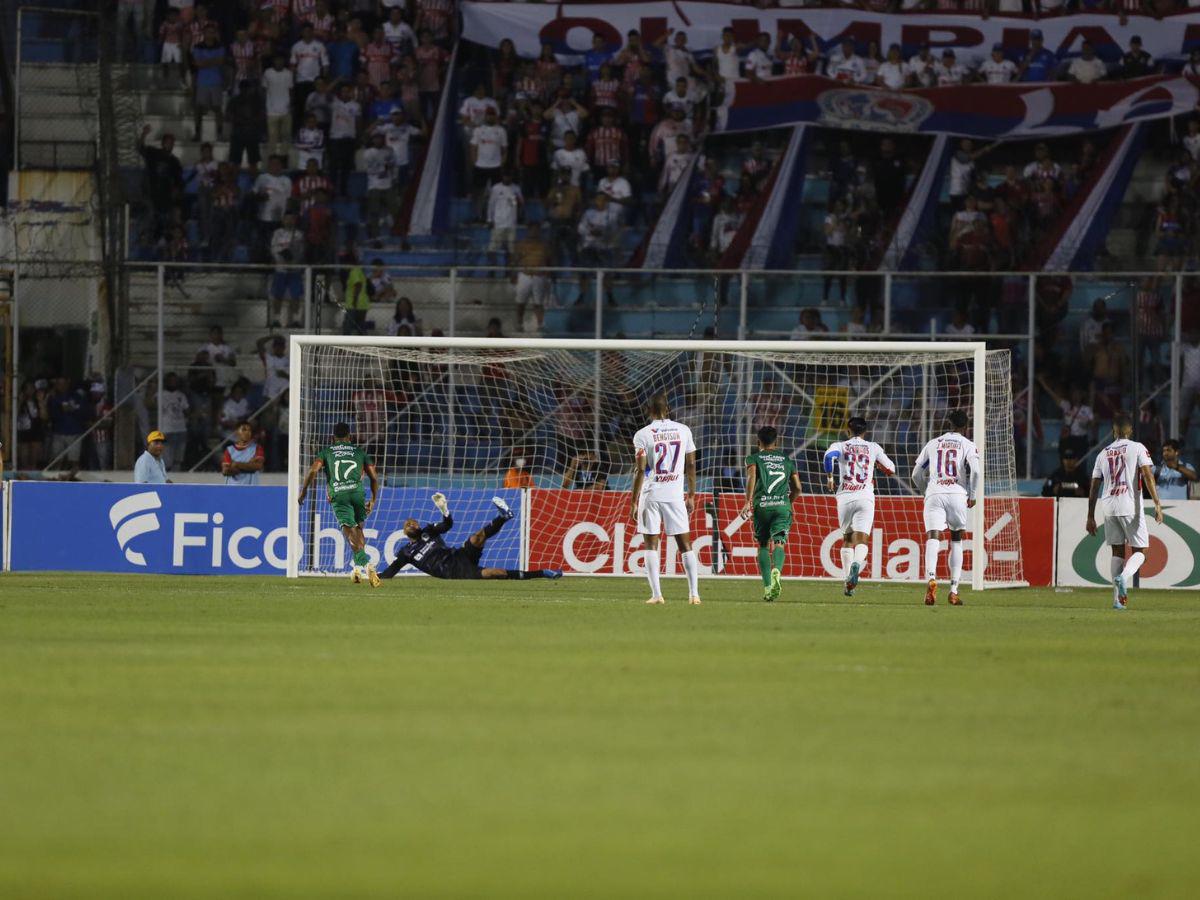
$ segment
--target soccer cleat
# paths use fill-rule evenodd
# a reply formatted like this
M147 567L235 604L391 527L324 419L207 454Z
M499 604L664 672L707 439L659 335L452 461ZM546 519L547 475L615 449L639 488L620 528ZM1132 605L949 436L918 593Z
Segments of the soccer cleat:
M351 583L358 584L362 583L362 574L358 566L354 566L351 575Z
M556 569L543 569L542 572L544 578L555 580L560 579L563 575L562 570Z
M769 590L770 595L769 600L773 601L779 598L782 589L781 574L778 569L773 568L771 571L771 584Z
M1125 608L1128 597L1128 591L1124 573L1116 575L1115 583L1117 590L1117 602L1119 602L1121 608Z
M501 515L506 521L512 519L515 515L505 500L498 496L493 496L492 501L493 505L499 510Z
M665 599L662 597L652 597L645 602L646 605L665 605Z
M691 596L688 601L689 605L701 605L701 598L698 596Z
M852 562L848 575L845 582L845 588L844 592L845 596L849 597L853 596L854 592L859 580L859 575L861 567L859 562Z
M935 605L936 601L936 595L937 583L935 579L930 579L928 582L927 589L925 594L924 603L930 606Z
M962 606L964 605L957 591L951 591L948 598L949 604L953 606Z
M1113 609L1118 610L1125 610L1127 607L1125 598L1117 598L1113 604Z
M449 516L448 503L446 497L443 493L437 492L432 495L431 499L436 508L445 516Z
M770 587L764 588L763 599L766 602L772 602L775 598Z
M381 586L381 580L376 571L375 566L368 564L366 567L366 577L368 582L372 588L377 588Z

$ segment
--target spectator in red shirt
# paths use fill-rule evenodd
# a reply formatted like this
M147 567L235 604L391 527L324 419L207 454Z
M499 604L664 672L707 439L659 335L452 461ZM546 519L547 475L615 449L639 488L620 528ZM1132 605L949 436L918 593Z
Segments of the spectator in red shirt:
M585 149L597 180L604 176L609 163L615 162L622 166L630 160L629 142L625 131L616 124L616 110L606 108L601 115L601 124L590 132L585 143Z
M527 198L541 198L547 190L549 174L547 164L546 148L547 144L547 127L543 118L544 110L540 102L535 100L523 110L518 121L517 159L520 175L520 183L522 191Z

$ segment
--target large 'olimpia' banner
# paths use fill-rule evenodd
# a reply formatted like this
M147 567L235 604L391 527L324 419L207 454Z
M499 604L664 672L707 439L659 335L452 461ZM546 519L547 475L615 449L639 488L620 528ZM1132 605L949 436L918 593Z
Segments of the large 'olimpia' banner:
M993 43L1003 43L1009 56L1018 57L1028 47L1033 29L1042 31L1046 48L1065 61L1078 54L1083 41L1090 41L1103 59L1116 60L1135 34L1155 59L1179 63L1192 48L1200 48L1200 11L1157 19L1134 16L1124 22L1112 15L1076 15L1036 21L1023 17L992 17L939 13L890 16L853 9L759 9L734 3L618 3L530 4L464 2L464 37L490 47L509 37L523 56L537 56L543 43L550 43L563 62L577 60L598 34L612 50L624 44L626 32L637 28L648 45L669 32L684 31L691 49L701 55L718 44L723 27L732 27L739 42L749 41L762 30L770 34L776 46L785 34L828 48L851 36L859 46L900 44L906 57L927 43L936 54L948 46L955 49L961 62L976 63L986 57ZM726 94L717 122L717 130L742 131L807 123L887 131L948 133L994 139L1072 133L1184 113L1196 107L1200 94L1195 83L1180 75L1158 75L1134 80L1085 85L1058 83L960 86L898 91L850 85L814 76L778 77L759 82L739 81Z

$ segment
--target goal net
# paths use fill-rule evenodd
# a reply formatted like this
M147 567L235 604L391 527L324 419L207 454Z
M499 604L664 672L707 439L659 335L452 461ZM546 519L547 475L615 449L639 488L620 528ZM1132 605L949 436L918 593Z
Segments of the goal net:
M296 337L293 341L289 479L291 527L290 575L346 573L351 558L319 481L302 508L294 502L300 480L316 453L331 441L334 424L344 421L375 462L384 487L365 527L371 557L385 565L404 541L404 520L440 521L429 497L437 490L447 495L454 521L446 542L460 545L497 515L492 498L500 495L518 515L486 543L483 566L564 569L570 573L637 575L643 572L641 542L629 514L633 434L648 421L647 400L665 393L675 418L691 427L697 444L698 498L691 533L706 574L729 577L756 574L756 553L751 525L742 519L745 456L754 449L756 429L768 424L779 430L782 448L793 456L805 491L797 502L784 575L836 579L841 573L836 503L826 491L822 457L852 414L867 418L869 439L879 442L899 467L894 477L876 477L876 516L864 579L921 580L923 540L922 502L909 478L923 443L943 432L950 411L967 411L984 455L984 503L977 504L963 578L978 587L1022 583L1019 511L1016 497L1009 353L971 344L585 341ZM682 567L668 540L662 571L678 574Z

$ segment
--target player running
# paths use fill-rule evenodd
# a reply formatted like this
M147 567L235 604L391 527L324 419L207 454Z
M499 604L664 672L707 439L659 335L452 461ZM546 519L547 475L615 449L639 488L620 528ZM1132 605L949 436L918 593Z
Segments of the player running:
M699 563L690 541L690 514L694 511L696 489L695 446L690 428L669 418L669 404L665 395L659 394L651 399L648 410L654 420L634 435L634 470L631 494L631 514L644 540L647 577L651 587L651 596L645 603L652 605L664 604L660 583L660 556L658 550L660 534L673 536L680 551L689 591L689 605L701 604L698 588Z
M857 416L849 418L847 425L848 439L831 444L824 456L824 468L827 474L829 491L836 491L839 528L844 533L841 555L846 597L852 596L862 573L868 553L875 511L874 476L876 469L894 476L896 467L879 444L864 439L868 424L864 418Z
M1149 539L1142 501L1142 485L1147 486L1155 507L1155 520L1160 525L1163 521L1163 510L1154 479L1152 461L1144 445L1130 439L1133 431L1132 418L1126 414L1118 414L1113 421L1114 441L1098 454L1092 474L1086 530L1091 536L1097 533L1096 511L1098 500L1104 517L1105 540L1111 547L1110 571L1114 584L1113 609L1126 609L1129 584L1144 561ZM1126 544L1133 551L1125 560Z
M420 571L435 578L451 580L561 578L563 571L555 569L525 570L483 567L479 565L486 541L500 531L503 526L514 517L513 511L501 497L493 497L492 502L498 511L497 516L486 526L471 536L461 547L453 548L447 546L442 536L454 526L445 495L439 492L432 495L432 501L442 515L442 521L421 526L415 518L405 520L403 531L410 541L399 549L395 558L381 574L381 578L392 578L407 565L411 565Z
M360 567L365 567L366 578L372 587L379 587L379 577L366 552L366 542L362 527L363 523L379 497L380 485L374 465L365 451L350 441L350 425L340 421L333 428L333 443L318 453L309 470L299 491L298 502L302 506L308 490L320 472L324 469L327 483L327 496L342 531L353 552L352 583L362 583L363 573ZM364 476L370 481L371 499L366 500L361 482Z
M950 572L949 604L961 606L962 602L958 592L963 563L962 539L968 526L968 510L975 506L977 493L982 485L982 469L976 445L962 434L968 423L967 413L957 409L948 416L949 431L927 443L918 456L913 474L914 483L925 490L924 523L926 529L925 566L927 589L924 600L926 605L934 605L936 601L937 579L936 575L941 533L949 528L950 534L949 568Z
M792 524L794 499L801 494L800 480L792 458L778 449L778 430L767 425L757 431L758 450L746 457L746 491L742 517L748 520L753 514L753 529L758 548L758 564L764 587L763 599L768 602L776 600L781 594L781 572L784 564L786 543Z

